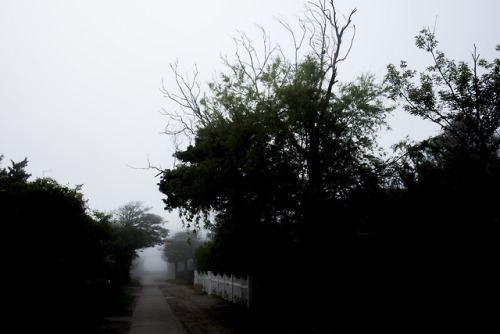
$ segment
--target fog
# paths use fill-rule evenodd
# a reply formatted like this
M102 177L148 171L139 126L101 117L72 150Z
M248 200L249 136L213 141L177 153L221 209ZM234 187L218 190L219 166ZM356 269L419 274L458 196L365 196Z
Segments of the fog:
M131 271L132 276L140 278L149 275L153 275L167 278L167 264L163 258L162 255L163 250L162 246L157 246L143 249L138 252L138 257L134 261Z

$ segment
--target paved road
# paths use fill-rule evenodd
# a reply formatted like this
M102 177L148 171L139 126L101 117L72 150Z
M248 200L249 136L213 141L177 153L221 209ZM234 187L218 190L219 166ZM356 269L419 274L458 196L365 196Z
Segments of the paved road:
M188 334L184 327L173 313L170 307L166 301L159 287L152 277L146 277L142 279L142 290L133 312L131 325L130 334Z

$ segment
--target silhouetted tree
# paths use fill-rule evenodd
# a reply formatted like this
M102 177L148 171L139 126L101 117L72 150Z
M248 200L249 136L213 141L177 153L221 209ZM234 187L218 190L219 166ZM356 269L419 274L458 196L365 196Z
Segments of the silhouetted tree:
M131 202L115 210L114 214L115 218L112 225L112 237L111 246L113 250L115 258L121 268L122 278L129 280L130 270L132 262L137 256L137 250L162 244L165 238L168 234L168 230L163 227L164 221L162 217L148 212L152 209L144 206L141 202Z
M346 84L338 84L338 65L348 56L354 35L352 20L354 9L341 25L333 2L320 1L310 5L306 19L301 20L300 31L309 42L310 52L302 59L288 60L282 53L278 45L271 45L268 36L264 33L264 53L261 57L244 34L235 39L243 52L237 51L234 63L224 58L229 71L218 80L209 84L209 92L199 99L199 85L180 77L175 66L174 71L181 93L177 94L166 91L165 94L187 113L167 112L171 119L180 120L177 132L170 127L170 134L188 134L193 144L175 153L178 163L175 168L164 172L160 184L160 190L168 196L165 200L167 210L179 208L188 223L208 222L209 212L216 212L213 228L221 246L233 244L233 254L241 254L239 261L247 272L257 269L262 259L243 249L254 249L251 245L261 230L265 231L275 223L289 239L300 242L314 254L313 259L328 258L327 244L331 235L345 224L345 203L353 192L379 188L382 182L378 176L384 164L377 156L376 133L385 123L385 116L390 109L382 104L384 93L372 76L364 75L354 82ZM292 33L293 39L299 53L298 35Z
M5 182L22 183L27 181L31 175L26 172L25 169L29 163L26 157L23 161L16 163L11 160L12 167L7 167L7 169L0 169L0 181ZM0 164L3 159L3 155L0 155Z
M402 60L399 70L393 65L388 66L387 78L393 97L403 99L405 111L437 124L441 127L441 133L420 143L400 143L401 154L395 161L400 183L398 212L402 214L398 226L406 232L407 246L405 254L409 272L416 273L410 281L419 285L417 296L433 301L431 309L437 319L441 316L441 325L452 317L471 318L472 314L482 312L481 326L493 323L485 321L494 308L489 307L498 297L500 234L500 215L498 210L500 174L500 57L490 62L480 58L475 46L471 63L453 61L446 58L445 54L437 49L438 43L433 32L424 28L416 38L416 46L429 54L433 64L424 72L420 73L420 83L415 79L417 72L408 68L408 64Z
M174 136L187 135L190 145L175 152L176 167L163 172L159 186L161 192L167 196L164 201L168 210L179 209L189 228L205 223L213 233L212 241L207 245L212 271L252 275L254 284L265 299L260 299L260 305L273 308L274 303L287 304L288 300L304 298L310 303L324 304L329 295L310 295L303 289L292 288L298 282L290 279L279 292L263 279L273 274L279 275L302 263L311 268L311 275L306 275L302 284L317 284L317 279L332 271L332 291L347 290L343 284L349 281L344 265L354 258L341 245L342 235L354 234L370 225L364 204L353 205L354 197L365 200L360 194L377 194L384 191L384 163L378 152L377 132L386 125L385 116L393 109L384 105L385 91L371 75L362 75L351 83L339 83L339 66L347 57L351 48L355 31L352 21L355 10L344 16L338 13L332 1L310 2L305 18L299 20L299 28L296 32L285 22L281 23L291 34L295 52L287 59L279 45L271 43L268 35L263 31L263 53L259 54L247 36L243 34L236 38L237 48L234 61L224 58L228 71L209 84L207 92L201 93L200 83L190 81L178 74L177 64L172 66L180 92L165 91L166 96L178 104L179 111L166 111L167 116L176 124L169 123L166 132ZM337 298L334 304L340 309L344 299Z
M17 292L8 295L17 298L11 303L16 304L21 300L29 301L30 309L35 310L30 322L37 325L29 331L37 330L40 324L58 315L50 330L55 333L65 332L70 328L75 332L88 332L93 329L94 321L101 315L96 312L97 306L110 302L102 295L98 303L90 297L88 283L110 273L107 260L110 235L109 224L104 220L96 218L89 210L79 187L73 188L61 185L49 178L29 180L29 175L25 170L27 163L26 159L18 163L12 163L12 167L0 169L0 211L2 215L3 239L3 252L6 256L2 267L10 274L4 275L6 288ZM20 313L8 317L14 319L24 312L16 311ZM79 323L78 328L72 327L75 323Z

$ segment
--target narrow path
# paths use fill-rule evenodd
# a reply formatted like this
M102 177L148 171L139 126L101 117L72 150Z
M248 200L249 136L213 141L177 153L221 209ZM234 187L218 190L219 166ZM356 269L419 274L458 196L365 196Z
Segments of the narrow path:
M158 285L152 277L145 277L142 281L142 289L133 312L130 334L188 334L184 327L173 313L172 310L166 301Z

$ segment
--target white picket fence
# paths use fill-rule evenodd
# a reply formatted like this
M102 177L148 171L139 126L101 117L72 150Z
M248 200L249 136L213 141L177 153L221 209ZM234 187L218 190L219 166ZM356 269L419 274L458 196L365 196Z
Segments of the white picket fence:
M229 277L225 275L214 275L211 271L205 272L200 272L196 270L195 271L194 283L202 285L202 290L209 294L212 294L234 303L245 305L250 308L251 299L250 284L251 281L249 276L246 280L244 277L237 278L232 275Z

